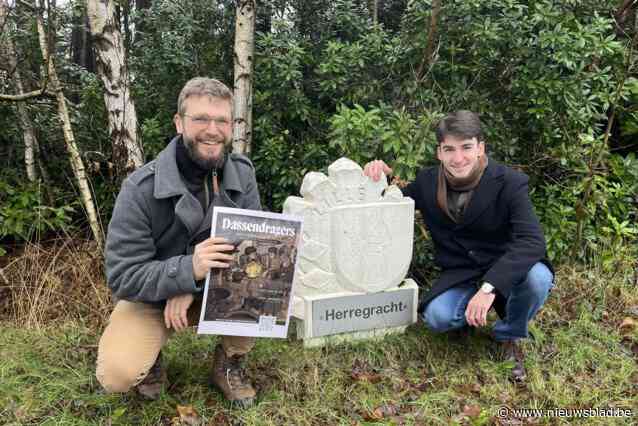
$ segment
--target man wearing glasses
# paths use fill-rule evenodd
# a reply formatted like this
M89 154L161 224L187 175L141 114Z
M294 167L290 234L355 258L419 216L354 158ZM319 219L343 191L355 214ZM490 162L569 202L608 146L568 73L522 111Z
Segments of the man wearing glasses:
M108 284L117 302L99 344L96 376L107 392L125 392L133 388L148 398L157 399L166 382L166 374L161 364L161 349L173 331L182 331L196 322L201 308L201 293L207 272L212 268L228 268L234 246L222 238L210 238L212 213L216 206L261 210L261 205L253 165L245 156L226 152L231 143L232 123L232 93L225 85L214 79L198 77L187 82L178 97L178 111L173 120L178 134L155 159L130 175L124 182L117 198L107 235L106 250L106 271ZM252 405L256 393L244 374L243 363L245 356L253 347L255 339L250 337L222 336L215 350L213 370L209 381L221 390L227 400L245 407Z

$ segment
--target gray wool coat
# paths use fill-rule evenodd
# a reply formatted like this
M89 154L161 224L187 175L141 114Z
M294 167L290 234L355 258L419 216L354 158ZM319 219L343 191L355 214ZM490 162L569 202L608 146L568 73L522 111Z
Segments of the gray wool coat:
M193 277L192 256L195 241L209 237L214 206L212 204L205 213L198 200L187 189L178 170L176 159L177 136L156 158L131 174L123 183L115 204L107 235L105 259L108 285L117 299L146 302L162 302L176 295L201 291ZM219 199L213 204L246 209L261 210L261 205L253 165L244 155L230 154L224 166Z

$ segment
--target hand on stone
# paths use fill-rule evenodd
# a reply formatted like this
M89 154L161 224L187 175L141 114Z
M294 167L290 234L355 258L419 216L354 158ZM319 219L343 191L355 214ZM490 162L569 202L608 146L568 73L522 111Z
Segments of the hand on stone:
M187 312L194 299L194 295L190 293L179 295L168 299L164 311L164 320L167 329L173 327L176 331L180 331L188 327Z
M380 177L383 172L386 176L391 174L392 170L384 161L380 160L374 160L367 163L364 168L364 175L370 177L374 182L379 181Z
M465 313L465 315L468 325L475 327L487 325L487 314L494 301L495 297L494 293L489 294L478 291L472 298L468 304Z
M212 268L227 268L233 259L232 255L225 253L235 250L234 245L228 244L228 240L220 237L207 239L195 246L194 253L192 259L194 279L197 281L205 278L208 271Z

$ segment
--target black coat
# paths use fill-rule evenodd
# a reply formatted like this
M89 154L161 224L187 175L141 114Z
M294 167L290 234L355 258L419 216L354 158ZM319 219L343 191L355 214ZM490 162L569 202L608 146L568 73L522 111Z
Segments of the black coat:
M415 180L402 190L405 195L414 199L416 209L420 210L434 244L436 265L442 269L442 274L422 299L421 307L448 289L469 281L480 283L486 280L497 289L496 310L503 316L504 305L513 285L522 282L533 265L541 260L552 270L551 264L546 258L546 248L542 228L533 210L528 191L528 177L491 159L464 213L461 223L454 223L436 204L438 166L421 170Z

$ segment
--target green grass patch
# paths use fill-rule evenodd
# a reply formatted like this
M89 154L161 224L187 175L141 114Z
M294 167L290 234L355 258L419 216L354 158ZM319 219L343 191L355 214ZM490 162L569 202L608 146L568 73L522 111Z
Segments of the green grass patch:
M504 406L515 409L590 408L624 407L636 409L638 405L638 371L635 352L636 332L618 329L624 313L610 310L611 306L625 308L636 299L637 289L627 282L612 284L617 291L586 290L586 282L578 273L571 271L561 276L560 285L532 326L535 339L524 343L528 380L526 386L515 386L508 379L510 365L499 360L486 329L464 338L433 334L417 323L403 335L390 336L382 340L306 349L296 340L259 340L248 361L250 376L259 392L258 403L251 409L242 411L229 406L218 392L207 385L216 337L200 337L189 331L173 337L163 352L171 387L156 401L147 401L132 393L121 395L104 395L93 374L100 331L77 322L69 321L39 329L24 329L10 321L0 322L0 418L2 424L135 425L178 424L177 405L193 406L204 424L298 425L405 424L409 425L488 424L636 424L635 418L595 418L579 419L543 417L518 421L511 416L498 420L497 409Z

